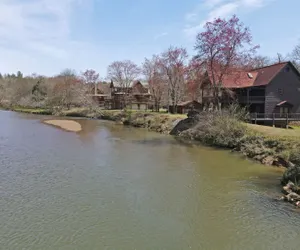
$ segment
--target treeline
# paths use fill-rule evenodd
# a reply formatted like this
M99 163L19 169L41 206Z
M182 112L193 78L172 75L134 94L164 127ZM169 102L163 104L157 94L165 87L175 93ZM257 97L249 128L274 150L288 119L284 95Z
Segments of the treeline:
M209 75L214 105L219 108L220 96L224 77L239 68L249 70L288 60L292 61L296 67L300 64L300 45L296 46L290 54L285 56L278 53L273 59L256 54L260 46L252 44L252 36L249 29L235 16L228 19L216 19L211 22L207 22L203 31L196 36L194 56L189 56L185 48L172 46L161 53L145 59L141 66L129 60L115 61L108 66L106 78L108 82L113 81L115 85L128 89L134 80L144 79L151 93L153 105L157 111L163 105L173 105L173 111L180 102L188 100L196 100L201 101L201 88ZM96 84L100 81L99 74L93 70L87 70L79 75L71 70L66 70L56 76L49 77L34 75L24 77L20 71L15 74L0 75L0 106L10 106L60 108L69 108L73 106L93 106L91 93L96 93Z
M59 75L51 77L47 77L35 75L23 77L22 73L7 75L3 75L0 79L0 105L4 107L16 107L39 108L69 108L72 106L86 106L94 104L92 100L87 94L89 90L90 86L84 83L84 78L77 75L72 70L66 70Z

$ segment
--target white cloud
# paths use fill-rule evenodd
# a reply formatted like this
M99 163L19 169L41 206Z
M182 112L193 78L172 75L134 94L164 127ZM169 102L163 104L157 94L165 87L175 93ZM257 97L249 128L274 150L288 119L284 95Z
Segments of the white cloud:
M158 40L158 39L166 36L169 34L167 32L163 32L163 33L158 34L154 36L154 40Z
M225 0L205 0L203 4L203 5L207 7L212 8L222 3L223 2L227 1Z
M197 18L197 14L195 13L187 13L185 17L186 21L191 22L196 20Z
M28 39L33 40L48 40L52 41L58 39L62 39L67 37L69 33L69 21L71 9L75 1L69 0L38 0L26 2L5 0L0 3L0 19L1 39L17 41Z
M83 0L32 0L28 1L20 0L0 0L0 53L7 55L6 61L1 61L1 71L15 69L16 65L21 69L28 69L28 64L37 63L39 57L48 57L54 60L65 60L78 46L78 42L72 40L71 35L71 19L76 10L80 10L84 9ZM84 0L85 6L92 0ZM20 60L18 60L18 53L20 56ZM26 65L26 60L28 60Z
M209 13L207 19L204 20L200 22L200 24L195 25L191 26L187 26L184 30L184 31L188 37L190 37L194 38L198 32L202 29L207 21L212 21L214 18L219 17L226 17L232 14L236 11L239 6L236 2L232 2L234 3L229 3L222 5L217 8L212 9Z
M275 0L205 0L202 4L195 8L195 11L187 14L185 19L186 21L186 26L183 30L185 34L189 38L194 38L198 32L202 29L206 22L211 21L215 18L222 17L220 18L225 18L236 13L237 12L243 10L251 11L264 6ZM207 11L208 13L205 18L199 18L199 12ZM188 17L194 17L192 18L186 18Z
M219 6L219 7L214 9L209 13L208 18L204 21L201 23L204 25L206 21L212 21L214 18L219 17L226 17L232 14L238 9L239 5L239 3L237 2L232 2Z
M268 1L262 0L244 0L242 1L245 6L254 7L260 7L264 6L267 2Z

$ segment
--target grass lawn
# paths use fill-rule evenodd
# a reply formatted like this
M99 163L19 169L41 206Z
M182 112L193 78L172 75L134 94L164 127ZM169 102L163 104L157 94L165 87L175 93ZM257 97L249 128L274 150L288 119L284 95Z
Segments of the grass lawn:
M268 136L275 137L295 137L300 138L300 127L293 127L289 129L278 128L274 127L264 126L252 124L247 124L247 126L251 129L255 131L263 134Z

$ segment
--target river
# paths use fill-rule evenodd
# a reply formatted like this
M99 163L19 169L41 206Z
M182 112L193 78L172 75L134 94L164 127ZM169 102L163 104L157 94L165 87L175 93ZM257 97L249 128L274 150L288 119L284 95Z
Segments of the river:
M280 171L248 161L226 151L180 143L171 137L101 121L79 120L83 129L80 133L67 132L41 123L41 117L0 111L0 249L9 250L49 250L104 249L145 250L164 249L168 250L187 249L298 249L300 242L298 235L300 221L299 214L288 205L274 201L279 188Z

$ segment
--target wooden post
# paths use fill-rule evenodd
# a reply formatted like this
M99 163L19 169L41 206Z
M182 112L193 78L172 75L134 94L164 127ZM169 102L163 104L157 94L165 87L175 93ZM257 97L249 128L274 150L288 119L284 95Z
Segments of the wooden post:
M257 113L255 113L255 124L257 124Z
M286 127L288 130L289 117L287 112L286 115Z
M275 113L273 113L273 127L275 127Z

